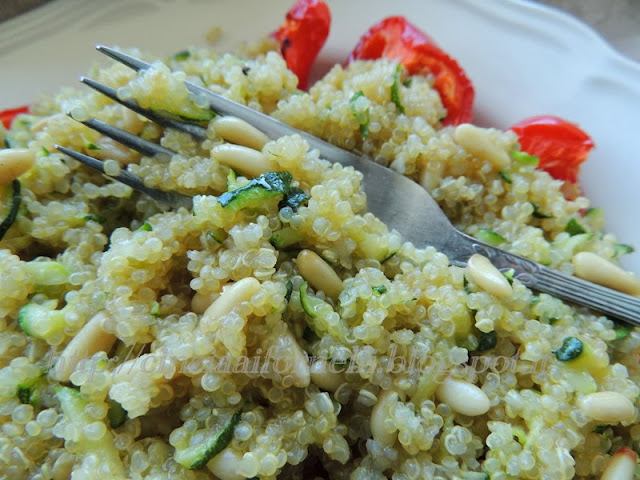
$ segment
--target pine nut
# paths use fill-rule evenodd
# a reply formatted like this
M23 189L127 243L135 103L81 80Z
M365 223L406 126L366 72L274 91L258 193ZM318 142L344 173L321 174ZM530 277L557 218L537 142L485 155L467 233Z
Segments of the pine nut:
M509 156L506 151L493 143L490 137L488 130L469 124L462 124L456 127L453 136L454 141L474 156L480 159L488 161L498 170L504 169L510 165L511 161Z
M57 458L51 470L51 476L52 480L67 480L71 477L71 473L76 460L75 454L71 454L67 452L64 452Z
M138 114L128 108L124 108L122 116L122 128L132 134L137 135L141 132L144 127L145 123Z
M468 271L472 279L484 290L497 297L509 297L513 295L513 290L507 279L504 276L491 262L487 257L479 254L473 254L468 261Z
M213 294L206 295L198 292L196 292L192 298L191 305L191 310L195 313L199 314L203 314L207 309L213 302L212 297Z
M46 116L35 122L31 126L31 132L35 133L40 131L44 129L50 122L58 122L62 119L66 119L67 115L60 113L49 116Z
M0 149L0 185L7 185L30 169L35 164L35 153L29 149L17 148Z
M629 447L623 446L617 450L615 454L611 458L601 477L601 480L633 480L635 476L637 458L637 454Z
M245 121L233 116L219 116L214 119L213 123L216 133L226 141L232 143L261 151L265 144L270 141L269 137L252 125Z
M323 259L313 251L304 249L298 255L296 261L298 269L303 278L311 284L315 289L324 291L326 295L333 298L337 298L343 289L342 281L330 265Z
M162 383L171 379L177 375L178 371L176 363L172 358L159 356L152 353L148 353L128 360L114 368L112 372L112 380L114 385L118 383L131 383L136 381L135 377L140 374L153 379L155 383Z
M118 162L122 166L130 163L136 154L127 147L106 136L101 136L96 141L96 145L101 148L95 150L91 150L90 155L101 160L113 160Z
M260 282L253 277L247 277L232 284L224 288L221 296L207 308L202 317L200 324L203 331L209 331L213 329L214 325L227 315L238 305L243 302L250 300L252 296L260 290Z
M343 373L337 369L340 368L328 359L319 359L312 364L310 368L310 373L311 381L321 389L332 392L337 390L340 386L345 383L345 378Z
M100 351L109 352L117 339L114 335L105 331L103 327L104 322L107 317L106 313L100 312L89 320L77 333L67 345L58 359L52 371L52 376L56 379L64 382L68 381L70 376L79 362L90 357L94 354Z
M373 438L384 446L389 446L395 443L397 436L397 429L395 428L391 432L387 427L385 422L390 416L390 409L399 401L399 397L396 392L389 390L385 390L378 395L378 399L372 410L370 420L370 427Z
M211 155L215 160L236 170L244 175L255 177L268 172L276 170L276 165L261 152L253 149L238 145L228 144L221 144L213 147L211 151Z
M308 357L291 332L287 328L286 332L273 341L270 346L276 354L273 358L274 364L274 368L278 368L277 373L282 376L290 375L293 379L293 385L297 387L304 388L310 384L310 370ZM286 360L281 363L280 360Z
M230 447L227 447L211 459L207 464L207 468L220 480L243 480L246 478L237 473L239 465L243 458L244 455Z
M606 423L613 424L626 420L630 420L634 418L635 414L635 408L632 402L626 397L618 392L606 391L588 394L578 399L577 404L578 408L588 417L594 420Z
M625 271L621 268L607 260L591 252L581 252L573 256L572 260L575 275L585 280L595 283L632 295L640 296L640 278L636 277L633 273Z
M468 416L478 416L487 413L490 407L490 403L489 399L482 389L471 383L463 380L448 377L437 387L436 394L438 400L449 405L453 411Z

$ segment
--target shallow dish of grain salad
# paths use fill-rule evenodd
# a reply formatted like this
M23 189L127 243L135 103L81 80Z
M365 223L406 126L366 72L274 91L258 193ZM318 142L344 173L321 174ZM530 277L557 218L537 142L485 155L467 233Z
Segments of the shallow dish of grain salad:
M640 295L634 244L640 236L629 207L628 177L606 186L620 165L614 161L603 171L600 150L611 156L618 148L599 124L552 100L525 107L508 97L512 84L506 81L499 110L487 108L487 81L463 46L431 21L418 20L427 7L416 2L374 3L366 14L354 2L278 1L279 10L267 13L253 34L238 30L257 3L139 2L140 11L94 6L79 30L106 29L101 23L110 17L121 49L152 64L138 73L116 62L88 60L83 66L88 77L114 88L120 100L129 100L164 117L192 123L204 132L202 140L157 124L83 85L56 89L16 104L20 88L13 83L11 98L1 95L0 163L0 477L10 479L439 479L634 479L640 435L640 332L629 325L530 289L480 256L460 268L433 247L413 245L366 210L363 174L322 157L299 135L270 139L238 118L216 115L184 86L185 79L397 171L425 187L457 228L491 245L633 295ZM60 153L57 144L99 159L110 177L125 171L144 179L146 186L192 197L187 207L159 202ZM140 14L162 30L178 14L192 13L196 26L166 51L133 33ZM175 152L151 157L138 153L79 123L89 118L99 119ZM430 12L480 30L490 19L495 29L506 28L482 8L463 2L433 2ZM554 19L582 31L569 17L521 3L499 2L494 8L513 18ZM80 15L85 2L61 0L45 7L50 22L76 8ZM624 83L638 68L599 46L625 73L610 80ZM603 189L615 203L601 202ZM602 42L584 31L585 41Z

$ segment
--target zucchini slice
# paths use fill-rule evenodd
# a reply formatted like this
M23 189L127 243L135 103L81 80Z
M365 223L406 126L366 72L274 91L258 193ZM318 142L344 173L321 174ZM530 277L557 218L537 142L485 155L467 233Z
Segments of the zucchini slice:
M2 210L2 220L0 224L0 239L1 241L9 229L14 223L17 217L22 198L21 193L21 185L18 179L14 179L7 193L3 199L2 206L8 206Z
M264 202L271 198L286 196L290 193L291 189L292 175L288 172L282 171L280 172L269 172L259 176L252 180L247 184L234 190L226 192L218 197L218 201L224 208L235 211L250 207L258 207L264 204Z
M301 306L310 319L308 323L313 332L320 338L326 332L335 338L347 343L352 343L353 341L349 328L345 321L337 314L329 303L316 296L309 293L307 281L300 285L299 290Z
M232 414L224 414L220 415L214 427L206 429L198 430L193 434L189 441L189 446L182 448L177 448L175 453L174 458L180 465L190 469L197 469L203 467L215 456L228 446L232 439L236 425L240 422L242 410L238 410Z
M98 439L88 438L81 432L79 438L74 439L77 443L76 449L78 454L83 455L93 454L102 461L101 473L107 474L107 478L124 478L124 468L120 459L119 453L114 444L114 440L112 434L107 430L104 435ZM59 386L54 388L56 395L61 407L66 421L75 427L74 431L83 432L83 427L96 422L87 412L88 401L81 392L73 388L67 387Z
M32 277L37 285L44 286L62 285L68 283L69 277L71 273L67 267L62 263L57 261L50 260L46 261L28 261L25 266L27 271Z
M65 325L63 312L55 309L57 301L51 301L44 304L38 304L31 302L21 307L18 313L18 324L25 334L35 338L45 339L54 332L63 330Z
M271 235L270 239L270 243L275 247L279 249L285 249L301 241L304 237L300 232L290 227L286 227L276 231Z

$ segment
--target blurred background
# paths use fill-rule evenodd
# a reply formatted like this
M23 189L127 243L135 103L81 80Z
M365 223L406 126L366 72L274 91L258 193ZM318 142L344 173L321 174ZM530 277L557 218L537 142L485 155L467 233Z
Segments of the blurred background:
M580 18L600 32L615 47L620 51L635 60L640 61L640 0L520 0L524 1L538 1L564 10ZM0 0L0 22L37 7L51 0Z

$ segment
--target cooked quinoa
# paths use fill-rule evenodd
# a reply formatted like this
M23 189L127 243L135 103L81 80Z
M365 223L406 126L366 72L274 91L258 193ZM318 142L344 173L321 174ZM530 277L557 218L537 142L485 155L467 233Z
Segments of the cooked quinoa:
M236 208L225 208L219 199L228 191L248 184L252 178L219 162L211 150L224 143L211 120L202 144L181 132L165 130L86 88L40 99L3 134L6 148L27 148L36 155L35 166L19 177L23 200L15 223L0 242L0 477L8 479L239 479L243 478L422 479L598 479L619 446L640 447L638 416L640 332L512 281L509 296L496 296L480 286L468 269L451 266L445 254L408 243L367 212L361 173L322 158L298 135L272 140L262 148L263 156L309 197L295 209L277 196ZM297 80L277 52L264 49L237 55L194 49L138 75L120 65L94 67L88 76L119 89L120 95L159 110L197 104L181 83L185 78L347 149L357 150L424 185L456 226L468 234L497 241L502 248L572 274L572 255L586 250L615 262L621 248L614 235L603 231L604 216L583 197L566 200L559 180L509 157L506 169L471 154L454 140L454 128L439 124L446 113L428 77L415 76L397 86L404 114L390 96L398 65L382 60L335 67L306 93L296 89ZM54 143L103 159L109 174L124 168L143 178L148 186L193 195L193 210L167 207L56 152ZM66 116L68 110L77 118L96 117L179 152L170 158L143 158ZM183 451L223 436L212 459L189 470ZM515 134L487 128L482 134L504 155L519 150ZM277 248L274 239L283 229L295 240ZM596 394L611 391L604 413ZM565 231L571 222L584 232ZM328 275L313 274L319 264Z

